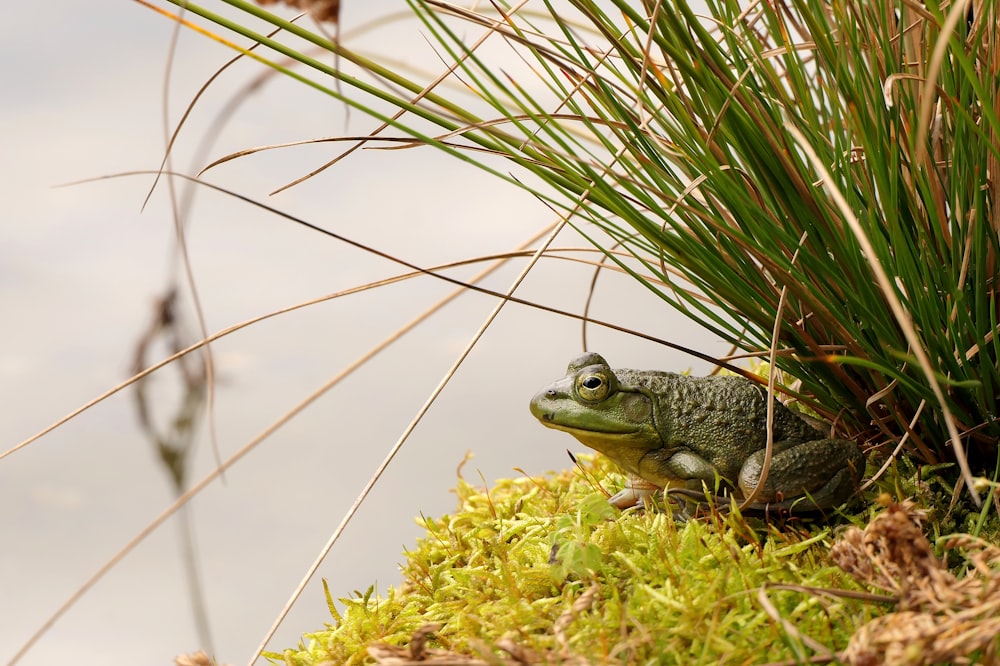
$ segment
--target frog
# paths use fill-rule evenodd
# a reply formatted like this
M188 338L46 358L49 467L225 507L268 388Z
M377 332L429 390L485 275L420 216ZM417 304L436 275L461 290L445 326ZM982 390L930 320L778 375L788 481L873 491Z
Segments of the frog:
M581 355L569 363L566 376L545 387L530 400L530 412L545 426L569 433L586 446L604 454L626 472L628 479L623 489L608 500L620 509L647 504L659 490L679 496L702 497L720 490L743 502L741 509L800 513L833 511L856 495L865 466L865 456L856 441L827 436L802 414L775 400L773 408L771 466L762 486L758 489L768 440L767 425L768 395L765 386L739 375L690 376L664 371L613 370L601 355L592 352ZM681 503L680 514L686 514L688 503Z

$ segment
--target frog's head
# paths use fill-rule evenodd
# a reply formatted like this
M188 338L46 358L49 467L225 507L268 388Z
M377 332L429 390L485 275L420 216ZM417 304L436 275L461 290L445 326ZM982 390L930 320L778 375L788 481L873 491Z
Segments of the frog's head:
M620 380L601 356L595 353L588 353L577 358L569 364L566 376L545 388L533 397L530 404L531 413L545 426L570 433L585 445L603 453L630 471L649 450L663 446L655 424L654 402L647 389L628 385Z

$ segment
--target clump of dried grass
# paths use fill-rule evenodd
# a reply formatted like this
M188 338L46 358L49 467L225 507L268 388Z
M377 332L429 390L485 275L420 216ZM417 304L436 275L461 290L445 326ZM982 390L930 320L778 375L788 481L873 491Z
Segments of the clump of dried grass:
M849 663L859 665L890 664L997 663L1000 646L1000 548L970 535L963 534L946 537L941 545L945 553L950 550L964 550L968 568L961 579L946 568L944 561L935 555L921 528L927 515L909 502L891 504L863 530L855 527L848 530L831 550L831 556L838 566L860 582L893 594L898 609L863 626L852 636L842 658Z

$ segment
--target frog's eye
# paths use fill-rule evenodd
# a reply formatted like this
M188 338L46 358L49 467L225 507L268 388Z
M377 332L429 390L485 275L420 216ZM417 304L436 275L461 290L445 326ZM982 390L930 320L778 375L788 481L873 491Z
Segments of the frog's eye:
M607 397L609 390L609 382L603 373L586 373L578 376L577 381L577 391L580 397L585 400L594 402L602 400Z

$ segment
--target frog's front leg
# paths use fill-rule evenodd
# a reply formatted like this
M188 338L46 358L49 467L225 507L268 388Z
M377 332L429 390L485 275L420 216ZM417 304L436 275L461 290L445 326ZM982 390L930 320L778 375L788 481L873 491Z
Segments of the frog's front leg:
M832 509L846 502L856 492L864 471L865 462L863 454L855 442L839 439L820 439L806 442L778 442L774 444L772 461L767 478L749 508L762 509L769 507L801 511L815 511ZM744 496L749 497L756 487L761 475L765 451L760 450L749 457L740 471L739 486Z
M691 487L690 483L669 482L665 488L633 474L629 474L628 479L622 490L609 498L609 502L616 507L623 510L635 507L644 507L648 501L652 501L653 496L661 490L665 490L670 487ZM669 500L664 494L664 502L672 500L672 517L679 522L685 522L692 516L690 512L685 499L673 498ZM699 481L698 489L702 489Z
M625 485L622 490L609 498L609 502L616 507L623 510L629 508L637 506L643 506L661 487L637 475L629 474Z
M637 462L638 473L629 472L627 482L624 488L608 500L615 506L622 509L641 505L657 491L669 487L681 486L693 490L702 490L703 484L711 489L717 481L717 473L714 466L702 457L686 449L677 449L657 448L647 452Z

